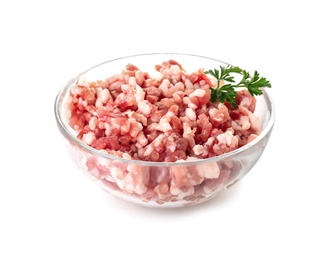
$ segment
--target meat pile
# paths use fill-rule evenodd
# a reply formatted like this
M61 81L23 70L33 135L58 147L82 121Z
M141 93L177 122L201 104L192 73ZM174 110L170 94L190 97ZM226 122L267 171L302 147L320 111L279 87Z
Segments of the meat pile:
M190 161L209 158L227 153L243 146L257 137L260 132L260 126L258 118L253 114L256 104L256 99L246 90L237 91L237 109L232 108L228 103L210 102L211 88L217 87L217 79L204 73L203 67L193 72L187 72L182 65L173 60L169 60L155 66L156 73L150 74L141 70L131 63L119 74L112 75L105 79L89 82L81 77L71 89L66 105L66 114L70 125L77 133L77 138L86 144L96 149L115 156L127 159L144 161L159 162L158 166L145 166L134 163L128 164L124 162L89 156L85 157L85 165L90 173L108 187L141 197L145 201L153 200L159 203L172 202L181 200L190 201L207 197L220 187L232 182L234 177L238 175L240 168L240 162L211 163L189 166L161 167L161 162L171 162Z

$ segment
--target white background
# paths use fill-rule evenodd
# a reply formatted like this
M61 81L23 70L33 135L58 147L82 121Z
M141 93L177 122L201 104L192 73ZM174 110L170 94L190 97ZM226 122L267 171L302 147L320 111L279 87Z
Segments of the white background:
M328 217L327 122L327 45L327 10L324 5L325 1L170 1L84 1L0 1L0 145L1 149L0 188L0 259L226 259L328 259ZM249 174L227 194L195 207L170 210L149 209L130 204L109 196L77 170L68 156L56 126L53 110L54 99L60 88L77 73L103 61L123 56L149 52L177 52L190 53L212 57L252 70L256 69L272 83L271 93L275 101L277 116L272 136L263 156Z

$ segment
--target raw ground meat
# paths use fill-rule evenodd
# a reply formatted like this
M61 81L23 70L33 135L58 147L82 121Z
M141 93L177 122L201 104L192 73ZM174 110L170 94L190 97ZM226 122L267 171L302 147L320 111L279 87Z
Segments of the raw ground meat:
M202 68L189 74L176 61L170 60L154 67L159 73L154 77L150 77L148 73L140 70L134 65L128 64L121 74L111 76L103 81L88 82L81 77L71 90L67 108L69 112L69 125L78 132L77 137L85 143L96 149L121 157L145 161L172 162L193 157L202 159L220 155L234 150L244 145L255 138L259 133L259 126L258 119L253 114L256 104L256 99L246 90L237 91L238 108L234 109L228 104L210 102L211 87L216 87L217 83L215 79L207 76Z
M77 133L77 138L89 146L109 154L128 159L157 162L172 162L204 159L228 153L243 146L257 137L260 132L260 125L258 119L253 113L256 106L256 99L246 90L237 91L237 108L233 109L228 103L210 102L211 88L217 86L216 79L204 73L203 67L193 72L187 72L177 61L169 60L155 66L156 72L153 76L139 69L136 65L130 64L119 74L110 76L104 80L89 82L83 78L79 79L71 89L66 105L67 117L70 125ZM137 164L121 165L116 162L102 160L95 157L87 157L85 164L89 172L106 186L139 196L145 201L154 200L159 204L181 200L190 201L207 197L228 179L237 175L240 168L240 162L230 162L218 164L214 162L204 166L174 167L170 170L158 167L154 168L141 166Z

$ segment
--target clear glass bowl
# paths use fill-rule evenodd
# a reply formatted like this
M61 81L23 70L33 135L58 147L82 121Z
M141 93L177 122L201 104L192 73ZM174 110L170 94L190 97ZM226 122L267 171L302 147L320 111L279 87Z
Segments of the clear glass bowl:
M178 61L189 73L202 67L206 69L218 68L228 64L218 60L201 56L186 54L164 53L156 53L154 54L146 54L124 57L108 61L95 66L79 74L70 80L65 87L60 90L55 101L55 115L58 128L63 136L71 158L81 171L93 180L103 189L113 195L124 200L150 207L181 207L193 205L207 201L230 187L248 173L260 158L269 140L274 125L275 113L272 99L264 88L263 95L257 97L257 103L255 113L260 118L261 131L260 135L252 141L240 148L225 154L207 159L177 162L156 162L132 160L113 156L92 148L76 138L76 132L69 126L65 111L65 103L69 95L70 89L81 76L88 81L102 80L114 74L119 73L131 62L145 72L153 73L155 64L160 64L164 61L172 59ZM177 181L188 180L177 188Z

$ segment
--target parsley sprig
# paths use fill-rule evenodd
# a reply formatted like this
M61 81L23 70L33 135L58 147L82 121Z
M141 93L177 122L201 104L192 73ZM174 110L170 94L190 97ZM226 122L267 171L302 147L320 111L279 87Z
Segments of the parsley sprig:
M256 95L260 95L263 93L261 89L263 87L267 87L271 88L271 84L265 77L260 77L259 73L255 70L253 77L246 71L238 67L228 65L227 67L220 66L220 70L217 69L205 71L205 73L214 76L218 80L218 84L216 88L211 88L211 102L215 102L219 101L222 103L226 101L234 108L238 107L236 99L237 94L234 88L241 88L239 87L247 88L252 96ZM236 84L235 79L232 74L237 74L241 75L241 80ZM224 85L220 84L224 81Z

